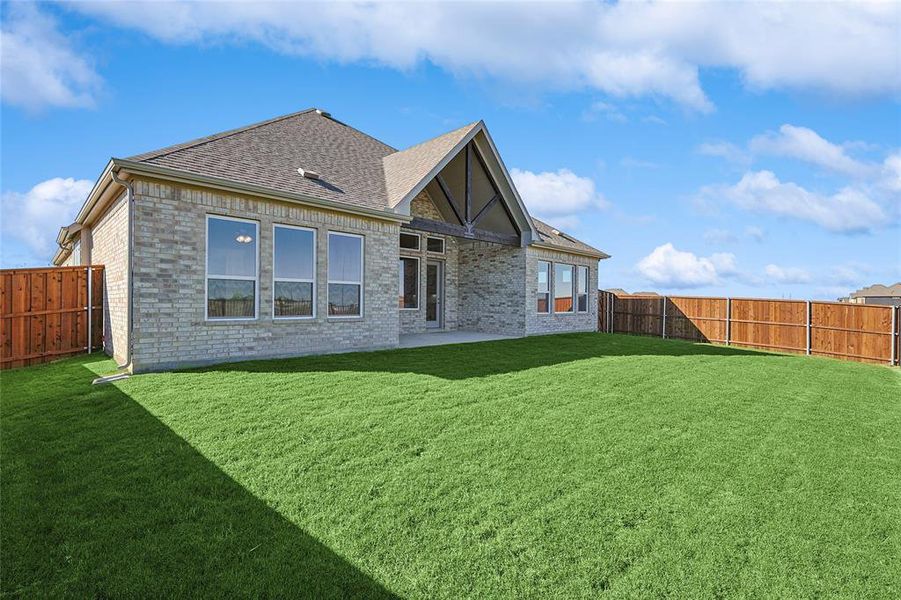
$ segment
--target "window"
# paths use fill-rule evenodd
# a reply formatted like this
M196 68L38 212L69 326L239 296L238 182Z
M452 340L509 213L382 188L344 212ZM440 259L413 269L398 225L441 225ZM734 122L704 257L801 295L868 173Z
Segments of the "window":
M73 244L72 248L71 257L71 264L74 266L79 266L82 264L81 257L81 244L79 240Z
M543 261L538 261L537 312L545 314L549 313L550 299L550 263Z
M420 250L420 238L419 234L407 233L400 233L400 248L410 250Z
M363 273L363 249L364 240L362 236L342 233L330 232L328 236L328 315L334 317L362 317L363 293L362 289Z
M574 269L573 265L559 264L554 263L554 313L572 313L574 308L573 299L574 286L573 275Z
M427 239L427 252L431 253L440 254L445 254L445 241L443 238L429 237Z
M588 296L589 274L589 269L585 266L577 266L577 312L588 312Z
M256 319L257 311L258 223L252 221L223 217L207 216L207 242L206 317L211 320L222 319Z
M419 309L418 297L419 283L419 260L416 258L403 257L399 259L399 309Z
M273 318L310 318L314 317L315 293L315 259L316 231L309 229L275 224L273 238Z

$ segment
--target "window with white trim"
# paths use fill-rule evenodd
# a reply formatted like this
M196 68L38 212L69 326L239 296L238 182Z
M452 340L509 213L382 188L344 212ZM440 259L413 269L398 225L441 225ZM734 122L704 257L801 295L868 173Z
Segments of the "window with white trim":
M437 237L427 237L427 252L435 254L445 254L445 239Z
M401 257L399 260L399 309L419 309L419 259L411 257Z
M574 269L573 265L554 263L554 275L553 279L554 297L554 313L570 313L574 312Z
M577 303L577 312L583 313L588 311L588 300L589 270L587 266L577 266Z
M550 311L550 263L545 261L538 261L537 284L537 312L543 314L548 314Z
M400 233L399 243L400 249L420 251L420 235L413 233Z
M257 222L241 219L208 215L207 220L206 261L206 318L210 320L241 319L256 319L257 313L259 226Z
M312 318L315 314L315 297L316 231L312 229L283 225L275 225L273 229L273 318Z
M334 232L328 232L328 316L333 317L362 317L363 301L364 238L358 235Z

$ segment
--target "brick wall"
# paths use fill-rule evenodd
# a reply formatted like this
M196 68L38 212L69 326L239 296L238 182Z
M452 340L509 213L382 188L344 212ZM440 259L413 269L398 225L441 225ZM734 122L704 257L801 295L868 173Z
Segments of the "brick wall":
M127 269L128 247L128 205L124 191L89 232L82 229L82 238L89 237L91 241L90 258L92 264L104 264L104 350L120 364L124 363L127 355L128 333L128 274Z
M184 364L201 364L249 358L284 356L396 346L398 341L397 274L399 224L286 203L154 182L139 180L135 182L135 318L134 367L136 371L162 369ZM253 321L205 321L205 294L206 214L215 214L259 221L259 317ZM317 316L310 320L272 320L272 228L274 223L311 227L317 230ZM364 313L361 319L330 319L327 315L327 234L330 230L364 235Z
M528 247L526 255L526 293L527 297L526 308L526 331L528 335L582 331L595 331L597 327L597 289L598 263L597 259L532 247ZM551 271L555 262L589 267L588 302L588 313L561 313L541 314L537 313L538 261L552 262ZM551 296L553 303L553 292Z
M462 242L459 251L459 316L458 325L460 329L507 335L521 336L525 334L525 295L526 249L484 242Z

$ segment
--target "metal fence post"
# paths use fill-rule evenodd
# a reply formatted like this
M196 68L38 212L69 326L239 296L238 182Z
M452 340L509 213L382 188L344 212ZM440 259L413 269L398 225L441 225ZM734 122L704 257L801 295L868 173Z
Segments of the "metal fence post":
M730 345L731 341L731 298L727 298L726 301L727 302L726 306L727 310L726 321L726 345Z
M611 292L610 303L610 332L611 334L615 333L615 305L616 295Z
M665 340L666 334L666 296L663 296L662 301L662 330L661 335Z
M86 269L87 275L87 300L86 304L87 316L87 352L88 354L92 353L92 315L93 311L92 300L92 273L91 268L89 265Z
M811 313L812 315L811 307L811 303L808 299L806 302L806 354L809 355L811 354Z

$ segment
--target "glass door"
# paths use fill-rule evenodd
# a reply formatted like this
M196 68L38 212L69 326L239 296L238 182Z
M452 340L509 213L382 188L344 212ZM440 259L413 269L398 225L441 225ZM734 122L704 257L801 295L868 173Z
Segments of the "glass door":
M439 328L443 326L443 305L444 283L444 266L443 262L435 261L427 261L426 286L426 326L429 328Z

